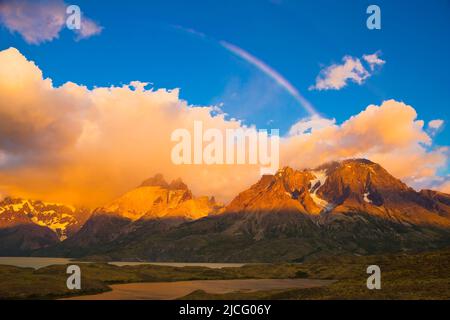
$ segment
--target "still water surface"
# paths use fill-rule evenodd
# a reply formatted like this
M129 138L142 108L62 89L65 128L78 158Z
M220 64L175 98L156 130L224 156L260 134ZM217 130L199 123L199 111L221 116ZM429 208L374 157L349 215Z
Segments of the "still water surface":
M85 261L81 262L72 259L66 258L56 258L34 257L0 257L0 265L10 265L20 267L39 269L47 266L54 265L61 265L83 263L89 263ZM151 265L172 266L176 267L193 266L199 266L212 268L235 267L240 267L245 264L233 263L174 263L154 262L109 262L110 264L119 266L134 265Z
M204 280L169 282L139 283L111 285L112 291L94 295L75 297L70 299L91 300L137 300L141 299L162 300L169 300L179 298L185 296L194 291L201 290L213 294L222 294L232 292L260 291L269 290L303 288L308 288L329 285L335 281L307 279L240 279L238 280ZM64 258L24 257L0 257L0 265L10 265L20 267L25 267L37 269L52 265L80 264L86 261L80 262L72 259ZM119 266L132 265L157 265L183 267L186 266L200 266L212 268L235 267L240 267L245 264L229 263L162 263L140 262L110 262L111 264Z

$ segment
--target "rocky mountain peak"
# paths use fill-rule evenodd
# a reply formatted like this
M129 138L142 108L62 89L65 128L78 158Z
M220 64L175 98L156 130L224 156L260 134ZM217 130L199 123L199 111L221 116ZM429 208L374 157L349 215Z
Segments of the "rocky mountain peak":
M164 178L162 174L156 174L156 175L143 181L140 187L156 186L157 187L168 188L169 186L169 185Z
M187 185L183 182L181 178L179 178L177 179L172 181L168 187L171 190L189 190Z
M188 186L185 184L181 178L174 179L169 185L162 174L156 174L156 175L143 181L139 187L160 187L165 189L174 190L188 190Z
M45 202L37 200L24 199L18 198L7 197L0 201L0 229L9 228L22 225L37 225L49 229L54 232L59 239L63 240L78 230L87 219L89 215L88 209L81 209L68 205Z
M302 261L308 257L332 254L367 254L425 248L448 245L450 238L450 195L428 190L416 192L375 163L364 159L352 159L324 164L314 169L296 170L287 166L275 174L262 176L259 181L238 195L223 209L213 198L189 196L190 192L181 181L176 181L165 187L151 185L134 189L118 199L107 210L98 211L75 236L61 243L59 249L62 254L79 250L85 254L105 254L105 247L111 256L129 257L130 249L139 258L151 260L161 259L185 261L189 259L231 261L264 261L277 260Z
M449 224L449 220L443 220L441 216L445 215L448 198L428 192L418 193L398 179L389 174L383 167L369 160L363 159L350 159L323 164L315 169L298 170L288 167L282 168L274 175L267 175L262 177L259 182L237 196L226 208L225 212L295 212L308 215L343 213L365 213L412 222L425 221L436 224ZM431 207L436 199L440 199L439 209ZM414 214L409 213L413 210Z
M173 180L169 185L161 174L158 174L153 177L144 181L138 188L132 189L103 208L100 208L96 211L113 213L135 221L141 219L152 219L166 217L179 217L189 219L197 219L216 212L220 209L216 203L207 197L194 197L186 184L180 178Z

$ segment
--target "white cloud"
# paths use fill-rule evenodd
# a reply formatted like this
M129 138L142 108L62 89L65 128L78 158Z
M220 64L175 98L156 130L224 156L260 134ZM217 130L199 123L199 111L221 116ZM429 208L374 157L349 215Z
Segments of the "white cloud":
M360 85L364 83L364 81L372 75L376 66L382 66L385 62L378 57L378 52L370 55L364 55L362 60L366 61L369 66L370 71L366 69L360 59L352 56L344 56L342 64L333 64L321 70L318 76L317 76L315 85L310 86L308 90L339 90L347 86L350 81Z
M428 126L429 128L437 130L441 128L444 123L444 121L440 119L435 119L437 120L433 120L428 123Z
M436 120L431 120L428 124L428 131L430 135L434 136L442 129L444 124L444 120L438 119L434 119Z
M381 66L385 64L387 62L379 58L379 53L377 52L373 54L363 55L363 59L369 64L371 70L374 71L377 66Z
M428 126L433 129L437 129L441 128L444 123L444 121L440 119L435 119L437 120L433 120L429 122Z
M445 175L447 176L437 176L433 178L427 179L423 179L425 180L420 182L421 186L424 189L428 189L435 190L449 194L450 194L450 175Z
M101 33L103 29L103 28L96 23L90 19L86 17L83 17L81 21L81 26L80 30L74 30L78 35L76 40L85 39Z
M301 120L295 124L290 128L289 135L293 136L312 133L315 131L334 125L336 123L336 119L328 119L317 116L311 116L313 117L306 118Z
M9 31L19 33L27 43L36 45L45 42L51 41L57 39L61 31L65 27L67 18L66 13L67 4L60 0L45 0L41 1L25 0L5 0L0 2L0 23L4 25ZM81 30L75 30L78 35L76 39L83 39L100 33L102 28L90 19L82 14L81 23Z

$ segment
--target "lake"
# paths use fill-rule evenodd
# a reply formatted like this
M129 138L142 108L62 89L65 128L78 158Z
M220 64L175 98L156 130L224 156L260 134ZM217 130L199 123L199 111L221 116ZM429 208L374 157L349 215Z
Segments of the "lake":
M333 283L333 280L294 279L248 279L240 280L203 280L170 282L139 283L111 285L112 291L94 295L90 295L68 298L68 300L173 300L187 295L197 290L203 290L208 293L215 294L221 294L240 291L258 291L284 289L300 289L324 286Z
M238 279L236 280L202 280L170 282L137 283L110 285L112 291L94 295L74 297L69 299L92 300L141 300L145 299L154 300L169 300L179 298L187 295L197 290L201 290L213 294L221 294L233 292L263 291L268 290L303 288L310 288L328 285L334 282L329 280L299 279ZM0 257L0 265L7 265L37 269L52 265L82 264L89 262L84 261L80 262L72 259L66 258L24 257ZM108 262L111 264L119 266L132 265L156 265L182 267L187 266L199 266L213 268L240 267L245 264L239 263L172 263L132 262Z
M67 258L57 258L35 257L0 257L0 265L8 265L20 267L39 269L47 266L54 265L64 265L69 264L88 263L90 262L82 261L82 262ZM135 265L150 265L171 266L178 267L193 266L197 266L213 268L236 267L240 267L246 264L238 263L176 263L154 262L125 262L120 261L116 262L107 262L110 264L118 266Z

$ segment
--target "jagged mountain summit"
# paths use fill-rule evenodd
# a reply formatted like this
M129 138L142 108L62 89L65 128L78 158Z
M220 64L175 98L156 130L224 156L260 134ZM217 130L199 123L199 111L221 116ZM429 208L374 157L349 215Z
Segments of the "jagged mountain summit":
M297 170L287 167L280 170L274 175L265 175L254 185L242 192L223 209L210 211L208 215L189 205L189 214L179 214L185 206L195 200L187 187L179 181L168 184L160 175L148 180L139 187L115 201L108 208L116 214L98 212L92 216L77 234L54 247L42 251L37 254L80 257L99 256L106 259L141 259L155 261L243 261L247 262L300 261L316 256L343 254L366 254L435 248L450 244L450 195L428 190L417 192L394 177L379 165L364 159L353 159L323 165L313 170Z
M4 254L8 253L13 254L52 245L64 240L76 233L82 226L89 217L89 211L86 209L80 209L69 205L50 203L39 201L7 197L0 202L0 253Z
M144 181L140 186L126 193L105 207L97 209L96 212L110 213L114 213L134 221L141 219L145 219L177 217L195 220L218 212L221 208L221 204L216 203L215 198L201 197L194 197L184 182L180 179L175 180L168 184L160 173L153 177Z
M9 227L26 224L35 224L42 227L46 227L53 231L60 240L63 241L80 229L89 216L88 210L76 208L70 205L51 203L41 201L12 198L7 197L0 202L0 228L4 228Z
M143 235L152 234L156 235L162 233L171 228L187 222L200 219L207 216L220 214L223 210L223 205L215 201L214 197L209 198L205 196L195 197L184 182L179 178L168 184L162 175L158 174L146 180L140 185L121 196L104 207L97 208L89 219L77 234L52 250L45 253L62 252L67 256L93 250L101 245L105 248L111 243L124 237L142 233Z
M391 175L379 165L370 161L362 159L328 163L313 170L304 170L300 171L287 167L280 170L274 175L263 176L259 182L237 196L226 208L225 212L294 212L310 215L319 215L323 217L339 214L362 213L406 224L429 225L450 227L450 208L448 204L448 195L442 194L438 196L437 192L427 191L417 192Z

